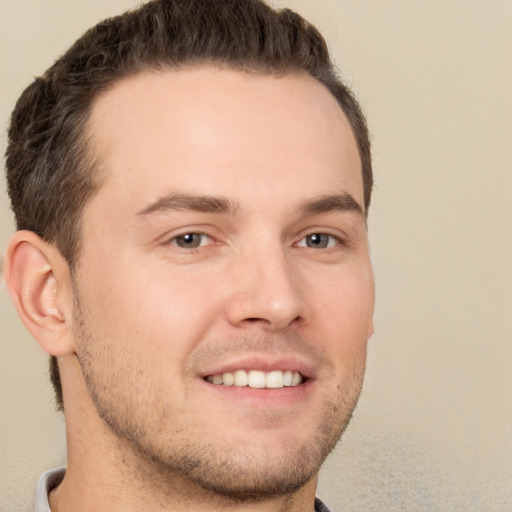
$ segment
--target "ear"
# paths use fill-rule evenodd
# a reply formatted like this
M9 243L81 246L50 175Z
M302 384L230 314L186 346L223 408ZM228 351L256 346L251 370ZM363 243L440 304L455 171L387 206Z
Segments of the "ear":
M372 336L374 332L374 324L373 320L372 320L369 327L368 332L368 334L367 339L369 340Z
M15 233L11 239L6 252L4 273L7 287L20 317L27 329L47 353L54 356L61 356L75 352L72 331L72 318L73 298L69 268L64 258L54 246L45 242L33 232L22 230Z

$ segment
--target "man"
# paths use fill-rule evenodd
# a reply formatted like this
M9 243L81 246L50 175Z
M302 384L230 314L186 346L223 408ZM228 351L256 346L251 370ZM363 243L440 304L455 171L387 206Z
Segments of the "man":
M8 187L18 228L7 249L5 272L7 284L23 323L51 358L51 375L59 405L65 413L68 443L68 466L42 475L34 510L51 512L194 510L309 511L327 509L315 496L319 468L346 427L360 393L372 323L374 288L368 249L366 221L372 185L370 150L365 120L353 96L335 75L324 40L313 27L292 11L275 11L258 0L159 0L96 25L23 93L12 116L7 154Z

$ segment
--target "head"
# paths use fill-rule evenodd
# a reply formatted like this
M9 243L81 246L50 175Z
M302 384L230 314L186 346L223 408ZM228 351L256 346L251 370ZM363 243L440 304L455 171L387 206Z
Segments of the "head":
M138 94L143 105L149 97L171 91L180 99L189 86L195 90L195 105L201 105L210 88L226 98L233 87L234 101L242 106L261 91L261 105L278 109L271 98L284 97L284 90L295 91L303 106L311 95L324 105L323 118L339 106L344 120L338 133L352 144L356 151L341 157L357 167L362 191L353 205L353 194L329 196L322 187L306 207L313 213L329 214L340 209L354 213L360 219L367 216L372 187L372 175L369 137L364 118L354 96L338 77L329 57L326 43L316 29L294 12L288 10L276 11L258 0L162 0L147 3L137 9L100 23L85 34L41 77L36 79L22 94L12 115L7 154L8 186L18 230L30 230L60 252L69 268L75 287L74 302L80 365L98 411L121 437L133 435L123 431L122 424L130 424L130 409L109 416L111 402L98 396L100 387L115 386L115 382L96 376L93 361L99 358L116 366L115 354L102 349L93 341L112 332L90 331L93 305L86 298L94 296L94 290L88 290L82 258L92 258L86 243L98 234L90 225L109 211L97 207L99 197L108 202L110 166L103 155L109 153L108 143L94 129L115 112L110 103L114 95L121 104L130 109L130 97ZM228 351L236 356L260 351L262 345L272 345L269 353L287 352L295 345L304 361L297 363L312 380L337 374L336 364L330 362L327 347L315 347L309 336L301 334L302 315L289 313L295 326L257 334L248 331L240 336L228 335L228 345L208 344L191 354L183 354L187 373L198 369L210 378L207 361L217 361L220 367ZM341 382L333 380L332 397L319 405L326 418L325 431L320 430L313 446L300 445L304 457L323 460L348 421L347 414L340 416ZM140 216L151 216L161 210L190 208L191 197L178 195L164 198L143 210ZM237 191L235 186L234 194L219 202L216 194L200 194L208 197L202 205L195 205L193 210L230 214ZM366 266L359 278L366 283L361 326L355 322L354 332L360 337L367 322L372 300L371 277ZM51 358L51 374L59 407L64 403L56 357ZM153 454L159 450L145 434L148 425L132 424L133 430L139 432L142 449ZM344 410L352 410L359 393L362 375L357 376ZM168 144L187 147L179 132L166 125L170 134ZM172 239L171 246L180 248L196 241L184 233ZM213 235L199 233L198 247L214 248ZM118 371L135 371L136 356L125 360ZM234 304L229 313L232 324L245 315ZM353 358L362 374L365 351L354 352ZM181 461L193 473L197 454ZM308 365L323 365L325 376L315 375ZM128 174L114 179L142 187ZM305 235L306 244L315 244L318 237L315 233ZM260 324L257 316L244 318L251 326ZM209 472L203 467L198 469L199 479ZM182 303L193 308L194 297ZM327 250L336 237L326 238ZM283 119L289 105L283 102ZM282 337L276 334L277 330L287 331ZM272 417L261 419L272 425ZM328 138L328 130L318 130ZM157 314L151 322L159 323ZM214 364L210 372L218 372ZM205 175L200 182L208 183Z
M349 120L360 153L364 190L364 209L368 211L373 183L369 137L364 116L352 93L340 80L330 59L325 41L316 29L297 14L289 10L275 11L259 0L227 0L223 2L177 0L150 2L120 16L103 21L88 31L41 77L37 78L22 94L12 115L7 153L7 170L8 188L17 229L33 231L46 241L56 245L72 269L80 252L81 210L101 183L99 164L91 153L85 128L92 104L97 96L110 88L121 79L149 69L178 69L194 63L214 63L259 73L281 75L304 72L318 80L333 94ZM63 407L61 386L56 358L52 358L50 368L58 406Z

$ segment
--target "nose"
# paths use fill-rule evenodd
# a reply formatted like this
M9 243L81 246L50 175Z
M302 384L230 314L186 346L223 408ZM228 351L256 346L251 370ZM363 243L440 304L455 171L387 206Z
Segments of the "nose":
M303 293L300 276L297 269L292 265L281 247L273 249L258 250L240 257L240 262L234 264L238 267L232 274L234 282L232 288L233 292L227 304L227 316L230 323L238 327L247 328L254 326L258 326L270 331L278 331L303 322L306 315L306 304L303 298Z

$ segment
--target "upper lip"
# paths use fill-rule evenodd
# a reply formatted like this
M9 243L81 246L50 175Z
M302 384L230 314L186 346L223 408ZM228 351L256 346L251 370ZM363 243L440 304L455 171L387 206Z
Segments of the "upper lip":
M223 362L213 363L205 369L201 370L200 374L202 378L209 376L232 372L239 370L257 370L265 372L277 371L277 370L298 372L304 377L310 379L315 377L316 372L313 364L296 355L286 355L288 356L254 355L240 357Z

